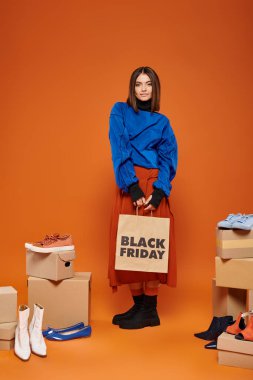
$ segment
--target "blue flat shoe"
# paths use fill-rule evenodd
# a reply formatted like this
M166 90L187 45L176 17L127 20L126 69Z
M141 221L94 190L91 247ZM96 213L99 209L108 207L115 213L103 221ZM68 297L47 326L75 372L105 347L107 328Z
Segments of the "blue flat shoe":
M226 219L223 220L217 223L218 228L232 229L233 227L234 229L233 224L241 219L243 215L240 213L236 214L229 214Z
M86 327L82 328L71 331L66 332L62 332L60 333L53 330L49 331L49 333L45 336L48 340L59 341L65 341L79 338L91 336L91 326L84 326Z
M253 214L246 214L242 216L242 218L234 223L233 224L233 229L251 230L253 230Z
M48 327L45 331L44 329L42 333L45 338L51 331L62 333L67 332L74 330L80 329L85 327L84 323L82 322L80 322L76 324L68 327L62 328L58 328Z

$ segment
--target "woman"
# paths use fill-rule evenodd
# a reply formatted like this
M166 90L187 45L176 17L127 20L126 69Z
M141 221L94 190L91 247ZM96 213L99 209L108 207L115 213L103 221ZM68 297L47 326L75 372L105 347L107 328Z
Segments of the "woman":
M128 284L134 301L133 307L123 314L114 315L112 322L122 328L133 329L159 325L160 321L156 309L159 284L166 284L170 286L176 286L176 265L173 218L169 204L169 197L171 190L171 182L176 173L177 163L177 142L167 117L157 112L160 108L160 81L154 70L149 67L139 67L131 75L127 102L116 102L112 108L110 115L110 125L109 134L116 185L116 198L113 207L110 232L109 267L108 273L111 287L116 291L118 285ZM115 258L117 227L119 214L134 214L137 206L139 215L150 215L151 209L153 217L170 217L170 245L169 252L168 273L155 273L115 270Z

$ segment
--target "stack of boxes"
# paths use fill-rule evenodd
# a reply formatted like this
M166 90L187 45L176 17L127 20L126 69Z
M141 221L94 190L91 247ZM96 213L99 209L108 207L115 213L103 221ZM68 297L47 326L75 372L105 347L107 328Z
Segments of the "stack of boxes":
M56 328L63 328L77 323L82 321L87 326L90 321L90 294L91 272L74 272L74 267L75 251L66 251L47 253L38 253L31 250L27 250L26 255L26 272L28 276L28 305L32 311L34 303L40 304L44 307L43 330L49 326Z
M217 255L215 259L215 265L216 277L213 281L213 313L218 316L227 315L233 315L235 320L240 312L245 312L253 309L253 230L248 231L232 229L228 230L222 229L217 229ZM217 345L218 351L218 360L219 364L253 369L253 342L236 340L235 336L224 332L219 336Z
M11 286L0 287L0 350L11 350L14 346L15 331L17 323L16 315L17 307L17 291Z

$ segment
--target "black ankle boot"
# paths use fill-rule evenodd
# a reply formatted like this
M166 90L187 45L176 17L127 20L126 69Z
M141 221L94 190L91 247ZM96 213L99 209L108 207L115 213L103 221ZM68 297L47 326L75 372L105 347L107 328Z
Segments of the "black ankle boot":
M233 324L233 317L231 316L217 317L214 316L208 329L208 330L198 333L194 333L195 337L206 340L216 340L220 334L221 335L223 331L224 332L229 325Z
M138 329L143 328L149 326L156 326L160 325L160 322L158 314L156 309L157 303L157 296L152 296L144 295L143 303L139 309L133 314L131 318L125 319L120 322L119 327L123 329Z
M115 315L112 320L112 323L116 325L119 325L121 321L125 320L123 319L131 318L140 308L143 302L144 294L137 296L133 296L134 304L127 312L120 314Z

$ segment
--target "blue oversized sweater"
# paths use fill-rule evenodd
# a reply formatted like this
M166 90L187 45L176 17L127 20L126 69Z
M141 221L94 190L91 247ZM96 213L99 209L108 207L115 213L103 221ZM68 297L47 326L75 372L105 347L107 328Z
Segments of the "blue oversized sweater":
M153 113L142 110L135 112L133 108L124 102L116 102L112 107L109 120L109 133L114 171L117 185L126 192L131 184L138 182L134 168L134 165L146 168L159 168L158 179L153 183L153 187L162 189L168 197L172 189L171 182L175 176L177 167L177 144L176 139L168 118L164 115L157 112Z

